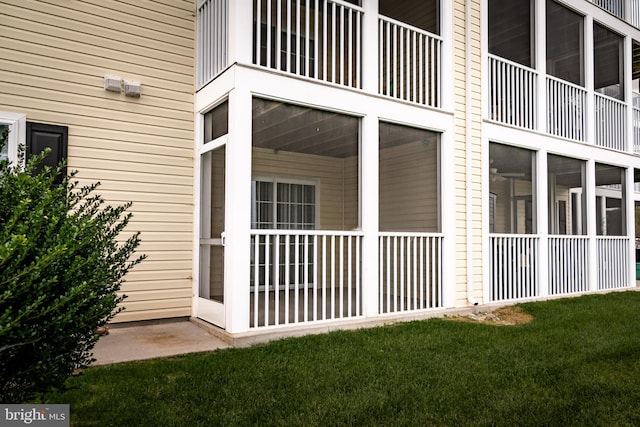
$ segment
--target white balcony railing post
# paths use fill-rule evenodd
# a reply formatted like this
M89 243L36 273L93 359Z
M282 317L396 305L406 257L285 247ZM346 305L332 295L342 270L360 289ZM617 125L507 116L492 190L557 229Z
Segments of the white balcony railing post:
M496 121L510 125L530 129L536 129L538 121L537 103L536 99L538 91L537 86L537 73L533 70L516 63L489 54L489 77L490 91L488 111L490 119Z
M362 232L291 230L252 230L250 234L251 259L250 266L249 314L248 319L251 328L272 327L284 325L292 325L361 317L363 313L362 266Z
M253 62L257 65L305 77L356 88L362 88L363 28L363 8L340 0L327 0L323 2L315 2L296 0L254 0L255 6L253 53Z
M440 308L444 307L443 270L443 253L442 248L443 236L439 234L427 233L403 233L385 232L379 234L379 314L387 314Z
M436 107L441 107L442 55L442 38L436 35L420 29L386 17L380 16L378 26L379 84L378 93L384 95L415 103Z
M490 236L490 291L490 301L500 301L530 298L539 296L539 269L538 265L539 255L538 245L539 241L538 237L529 235L495 234Z

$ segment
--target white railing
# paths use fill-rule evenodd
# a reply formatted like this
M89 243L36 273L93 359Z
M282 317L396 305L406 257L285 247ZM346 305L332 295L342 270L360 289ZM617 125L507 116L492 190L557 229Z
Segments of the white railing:
M634 154L640 154L640 108L632 108L633 130L633 134Z
M626 151L626 106L624 102L596 93L595 94L595 141L596 145L620 151Z
M535 297L539 295L538 272L538 238L525 235L491 235L490 240L490 260L491 264L490 273L490 301L510 300Z
M589 290L588 267L588 239L584 236L550 236L548 242L548 249L549 295L555 295L585 292Z
M624 6L625 0L591 0L591 2L612 14L622 19L625 17Z
M347 86L361 88L362 28L363 8L338 0L315 1L305 0L255 0L254 35L254 63L269 68Z
M379 94L438 108L441 104L441 52L442 40L439 36L380 15L379 22Z
M489 105L490 119L506 124L531 129L537 129L536 104L537 73L532 69L504 59L489 55L489 71L490 93Z
M201 0L198 2L197 15L197 87L200 88L209 82L228 66L228 0Z
M443 307L442 271L442 246L443 236L424 233L380 233L379 242L379 313L395 313Z
M629 238L625 237L615 237L607 236L607 237L597 237L598 286L598 289L608 289L623 288L631 286L632 282L629 276Z
M361 252L362 234L358 232L277 230L252 230L251 236L250 326L254 328L360 317L362 313Z
M548 108L547 129L550 134L579 141L584 141L586 137L586 117L585 113L586 95L586 90L581 87L558 79L547 75L547 102Z
M630 15L629 19L631 24L637 28L640 28L640 2L637 0L631 0L630 11Z

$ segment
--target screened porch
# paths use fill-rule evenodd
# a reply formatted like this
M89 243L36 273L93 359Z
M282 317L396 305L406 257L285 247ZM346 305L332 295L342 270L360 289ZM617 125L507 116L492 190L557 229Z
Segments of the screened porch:
M253 98L251 240L250 328L363 317L365 310L363 297L367 286L377 286L379 314L396 313L442 307L442 236L439 232L439 138L437 133L381 122L379 126L379 222L378 249L379 283L363 283L362 270L375 263L363 257L363 234L361 227L360 179L360 118L339 113L259 98Z
M555 136L624 152L632 151L640 155L640 111L637 104L640 74L640 44L633 39L630 55L626 54L624 36L593 20L587 20L584 15L552 0L516 0L505 4L489 0L489 52L488 63L489 95L488 104L489 118L496 122L527 129L542 131ZM544 26L535 26L535 4L544 5ZM540 45L544 45L545 57L538 55ZM631 75L625 72L626 63L631 63ZM540 34L536 32L537 28L544 29Z
M591 173L587 161L557 155L536 153L525 149L500 144L490 143L490 226L489 249L491 261L489 299L495 301L535 298L541 296L571 294L597 290L625 288L635 284L630 275L632 241L627 232L627 169L595 162ZM537 188L538 180L534 179L538 161L546 163L546 188ZM538 206L542 202L546 207L546 217L543 222L538 216ZM586 184L588 172L593 174L595 186L589 189Z

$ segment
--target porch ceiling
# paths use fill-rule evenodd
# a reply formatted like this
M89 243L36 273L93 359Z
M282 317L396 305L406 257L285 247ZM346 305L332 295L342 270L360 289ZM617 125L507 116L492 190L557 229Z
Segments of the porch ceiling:
M358 143L359 119L347 115L300 106L256 98L253 102L253 114L252 124L253 146L263 148L301 153L328 157L345 158L358 155Z

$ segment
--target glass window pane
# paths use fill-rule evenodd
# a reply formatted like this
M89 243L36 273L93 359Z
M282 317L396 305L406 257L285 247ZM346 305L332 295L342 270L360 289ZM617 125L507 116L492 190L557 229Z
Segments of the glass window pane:
M613 97L617 99L624 100L623 76L624 74L623 49L623 38L619 35L598 24L594 24L594 86L596 91L605 95Z
M215 139L228 133L228 101L226 101L214 108L214 109L204 114L204 139L203 143L206 143L215 140Z
M495 233L524 234L532 234L537 232L535 216L536 206L534 182L532 178L535 153L529 150L496 143L490 143L489 153L490 157L490 193L495 205L494 213L495 217L489 220L494 224Z
M439 139L439 133L410 127L381 122L379 128L379 218L381 231L399 231L438 232L440 228Z
M440 0L424 0L420 1L414 0L379 0L379 13L385 16L435 34L440 34Z
M626 191L624 183L625 181L625 170L618 167L596 163L596 203L597 235L618 236L622 236L626 235L626 219L625 208Z
M546 7L546 37L547 73L551 75L578 85L584 86L584 80L583 27L584 17L560 5L554 1L547 0Z
M488 24L489 34L489 53L502 57L529 67L535 67L533 57L534 53L533 44L533 9L531 0L489 0L488 7L489 11Z
M277 202L301 205L308 202L312 204L323 203L317 207L318 217L309 222L302 217L303 208L298 208L296 222L292 224L290 216L286 221L276 217L277 223L313 228L318 225L327 230L350 230L359 228L359 164L359 119L344 114L307 107L254 98L253 103L252 142L252 175L257 176L273 176L278 185L277 192ZM277 214L286 215L282 209Z
M586 235L586 221L585 174L585 161L554 155L548 155L548 225L550 234L567 235Z

